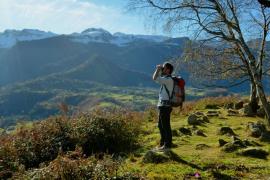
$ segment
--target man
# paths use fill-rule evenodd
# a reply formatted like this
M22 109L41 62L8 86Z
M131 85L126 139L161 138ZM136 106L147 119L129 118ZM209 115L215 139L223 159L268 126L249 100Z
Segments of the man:
M170 122L170 116L172 109L170 102L170 97L172 93L173 89L174 83L171 77L172 71L173 73L173 68L172 64L166 62L162 65L157 65L155 71L153 75L153 80L162 86L161 87L159 94L158 108L159 112L159 118L158 125L160 132L161 137L159 150L164 150L168 148L171 148L172 144L172 136Z

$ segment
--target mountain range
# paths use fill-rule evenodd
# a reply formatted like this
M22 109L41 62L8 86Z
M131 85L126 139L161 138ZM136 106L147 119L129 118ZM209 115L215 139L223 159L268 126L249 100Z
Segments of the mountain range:
M139 35L126 34L117 32L113 34L101 28L90 28L78 33L74 33L66 35L30 29L18 30L7 30L0 34L0 127L8 126L19 119L41 119L59 113L59 109L58 104L63 102L69 104L72 114L80 109L86 110L98 105L105 105L109 106L113 105L129 107L139 110L154 104L158 93L158 85L153 82L151 76L157 64L160 64L169 59L181 56L186 43L190 41L188 37L173 38L165 36ZM181 76L185 78L188 87L196 86L196 84L192 84L188 73L183 67L180 71ZM190 99L204 95L198 90L193 89L187 97ZM246 85L234 90L238 92L248 88L248 84L244 84ZM225 95L229 92L222 90L214 93L218 95L222 94Z
M184 42L188 40L188 38L182 38L174 39L163 36L130 35L119 33L112 34L102 29L89 28L81 33L75 33L68 35L58 35L51 33L33 30L22 30L21 32L8 30L1 34L0 35L0 45L1 43L1 39L9 39L3 36L11 37L10 42L6 41L5 43L10 45L14 43L14 39L17 39L16 43L12 46L1 48L0 53L0 61L1 65L0 70L0 85L4 85L16 82L20 82L41 76L53 73L58 73L67 71L74 67L84 63L90 58L94 56L99 56L116 65L120 68L136 72L149 74L154 69L154 65L160 63L166 58L177 56L181 54ZM26 37L25 33L29 35L27 40L20 37ZM33 31L33 35L28 34Z
M80 109L87 109L98 104L103 104L125 106L131 107L139 110L152 104L156 98L158 86L151 80L151 75L155 69L156 64L163 63L164 59L180 56L183 50L185 42L189 41L187 37L179 38L171 38L164 36L138 35L119 33L112 34L104 29L90 28L79 33L74 33L67 35L59 35L54 33L27 29L19 31L17 30L7 30L0 34L0 115L0 127L9 124L18 119L38 119L47 117L51 115L59 113L59 107L56 105L63 101L68 104L73 112L80 107ZM127 96L119 98L123 94Z

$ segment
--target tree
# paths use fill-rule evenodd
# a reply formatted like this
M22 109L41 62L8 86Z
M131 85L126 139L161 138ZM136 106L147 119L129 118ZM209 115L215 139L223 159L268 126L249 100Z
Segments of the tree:
M252 82L250 78L250 73L246 67L242 65L241 55L239 58L236 49L232 48L225 44L218 44L218 45L214 42L208 43L208 45L198 42L200 43L194 42L195 45L191 45L187 47L185 52L181 58L186 60L181 62L182 69L186 67L193 77L192 79L196 79L200 80L195 84L201 84L207 87L230 88L240 85L248 81L250 82L250 105L252 109L254 114L256 114L258 107L258 98L257 94L256 87ZM255 55L259 47L256 40L248 43L252 49ZM264 65L264 69L261 75L266 76L270 76L268 75L270 64L268 60ZM267 58L269 59L269 57L265 56Z
M163 21L167 28L168 29L177 28L183 26L190 31L196 31L196 37L203 39L206 41L212 41L225 42L226 46L233 51L240 61L253 86L255 87L260 100L266 113L269 126L270 124L270 108L264 90L262 80L264 68L266 40L269 31L270 17L270 10L256 1L250 0L243 1L241 0L130 0L132 8L151 9L153 14L157 15L160 21ZM258 52L254 54L251 46L246 42L253 38L257 38L259 45Z
M268 0L258 0L259 3L266 7L270 7L270 1Z

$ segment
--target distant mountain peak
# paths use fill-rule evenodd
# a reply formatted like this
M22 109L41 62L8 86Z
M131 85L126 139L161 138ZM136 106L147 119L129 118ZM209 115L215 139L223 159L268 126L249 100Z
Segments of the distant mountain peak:
M89 28L81 32L81 34L90 34L88 35L97 34L110 34L110 35L112 34L108 31L101 28Z
M17 30L10 29L6 30L2 33L0 33L0 48L9 48L13 46L18 42L23 41L27 41L38 40L53 37L57 35L51 32L47 32L35 29L29 29Z
M143 42L158 43L165 43L172 38L166 36L156 35L144 35L126 34L121 32L117 32L113 34L106 30L102 28L89 28L79 33L76 32L68 35L67 36L71 41L84 44L87 44L91 42L102 43L106 43L115 45L120 46L126 46L133 43ZM21 41L28 41L44 39L56 36L59 36L51 32L47 32L36 29L29 29L17 30L9 29L0 34L0 48L9 48L13 46L17 43Z

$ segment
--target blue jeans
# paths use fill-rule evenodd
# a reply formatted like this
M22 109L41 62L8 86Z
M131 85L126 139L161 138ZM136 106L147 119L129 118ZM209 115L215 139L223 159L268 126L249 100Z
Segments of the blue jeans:
M158 108L159 112L159 116L158 127L160 131L161 141L160 139L160 144L161 146L164 145L168 147L171 147L172 141L172 137L170 121L170 115L172 111L172 108L169 106L159 106Z

